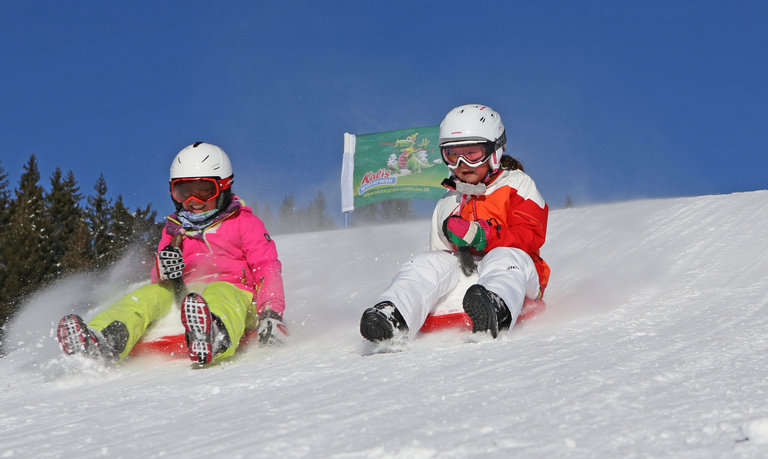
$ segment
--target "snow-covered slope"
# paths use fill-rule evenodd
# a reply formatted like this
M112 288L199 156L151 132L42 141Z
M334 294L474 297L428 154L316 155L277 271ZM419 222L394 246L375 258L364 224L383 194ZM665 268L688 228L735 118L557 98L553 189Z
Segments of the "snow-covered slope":
M278 237L289 303L286 317L294 333L291 345L271 351L251 347L230 363L192 371L186 362L134 361L107 371L60 355L51 332L54 322L77 302L106 301L115 293L87 275L60 283L34 298L9 332L10 353L0 360L0 457L102 456L145 457L214 454L224 457L635 457L766 457L768 453L768 282L768 190L730 195L630 202L551 212L544 254L552 268L547 311L495 341L450 333L418 339L402 352L378 353L358 335L358 316L375 300L402 262L427 245L428 222Z

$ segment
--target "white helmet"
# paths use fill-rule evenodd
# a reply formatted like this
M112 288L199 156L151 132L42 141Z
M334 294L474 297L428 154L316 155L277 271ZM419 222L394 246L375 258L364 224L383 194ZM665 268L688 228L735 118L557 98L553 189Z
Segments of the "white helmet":
M490 162L491 170L495 171L499 168L501 159L506 147L506 137L504 125L499 114L488 106L476 104L470 104L457 107L448 112L440 125L439 132L439 146L479 143L491 143L493 153L490 156Z
M170 180L181 178L210 177L214 177L222 180L233 176L233 171L231 163L225 152L218 146L202 142L197 142L179 151L173 160L170 170Z
M200 178L209 178L214 179L217 198L216 207L220 210L228 206L232 197L231 187L234 179L232 165L226 153L218 146L202 142L196 142L180 151L173 159L170 170L170 178L171 196L178 211L183 205L174 195L174 181L179 179Z

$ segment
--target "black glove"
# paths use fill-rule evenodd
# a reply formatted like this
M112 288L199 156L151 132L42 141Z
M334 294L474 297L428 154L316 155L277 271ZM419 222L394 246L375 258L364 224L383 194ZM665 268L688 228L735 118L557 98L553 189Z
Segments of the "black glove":
M289 334L280 314L270 309L266 309L259 317L258 334L258 340L261 345L270 346L280 345L287 341Z
M156 259L157 268L160 279L165 280L172 280L181 278L185 265L180 248L169 245L158 252Z

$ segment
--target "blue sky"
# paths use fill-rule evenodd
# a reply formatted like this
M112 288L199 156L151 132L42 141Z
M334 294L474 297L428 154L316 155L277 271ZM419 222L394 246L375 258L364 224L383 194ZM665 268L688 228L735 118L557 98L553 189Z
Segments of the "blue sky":
M199 139L218 144L229 153L235 168L235 191L247 199L275 209L288 193L302 206L323 188L332 217L339 218L339 183L344 131L358 134L437 124L451 107L466 103L485 103L500 112L507 128L509 154L520 158L553 208L561 207L568 195L578 204L641 198L727 193L768 187L768 58L768 1L539 1L326 1L135 1L131 2L55 1L1 2L0 7L0 124L3 134L0 161L14 188L31 153L39 159L44 187L55 167L73 171L84 193L90 194L99 172L105 174L111 198L120 194L132 208L151 203L161 216L173 210L166 189L170 159L183 147Z

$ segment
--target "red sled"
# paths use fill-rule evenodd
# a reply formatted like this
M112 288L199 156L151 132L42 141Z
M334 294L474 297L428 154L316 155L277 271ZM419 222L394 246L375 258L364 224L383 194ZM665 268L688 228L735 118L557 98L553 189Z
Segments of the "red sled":
M179 334L168 335L150 339L142 339L136 343L129 355L133 357L152 355L164 356L173 359L188 359L188 351L184 333ZM253 330L251 331L246 331L238 346L244 346L257 338L257 332Z
M453 312L451 313L433 313L428 315L420 330L420 333L428 333L451 329L455 329L463 331L472 331L472 321L465 312ZM517 324L541 313L546 309L546 304L542 299L534 300L526 298L516 321Z

